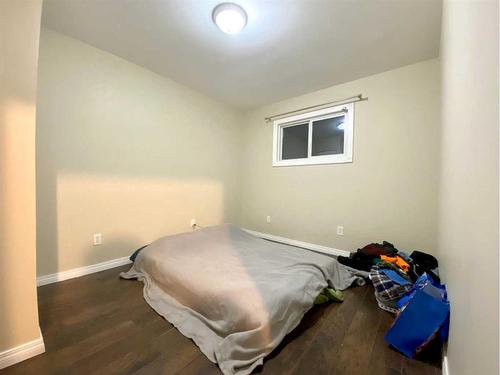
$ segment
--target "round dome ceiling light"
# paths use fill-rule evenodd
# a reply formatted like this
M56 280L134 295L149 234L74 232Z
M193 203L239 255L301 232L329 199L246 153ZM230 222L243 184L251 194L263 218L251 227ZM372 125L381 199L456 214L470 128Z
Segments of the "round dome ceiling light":
M215 7L213 11L212 16L214 22L219 28L222 32L229 34L236 34L240 32L245 26L247 21L247 15L243 8L236 4L232 3L221 3Z

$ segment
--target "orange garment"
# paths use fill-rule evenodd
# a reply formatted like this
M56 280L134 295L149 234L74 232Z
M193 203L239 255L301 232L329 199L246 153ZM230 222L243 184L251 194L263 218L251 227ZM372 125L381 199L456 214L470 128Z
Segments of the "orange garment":
M396 256L390 257L392 256L381 255L381 260L384 261L392 263L396 265L400 268L405 272L408 272L410 268L409 264L402 258L400 256Z

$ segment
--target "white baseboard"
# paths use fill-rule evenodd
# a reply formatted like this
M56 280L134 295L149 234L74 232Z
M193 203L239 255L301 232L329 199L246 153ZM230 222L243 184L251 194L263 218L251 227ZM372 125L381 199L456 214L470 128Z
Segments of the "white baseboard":
M444 355L442 361L442 374L445 375L450 375L448 364L448 359L446 355Z
M40 286L82 276L109 269L123 265L131 263L128 257L124 257L92 265L82 267L47 275L41 276L37 278L37 286Z
M0 370L45 352L45 346L41 333L39 338L34 340L2 352L0 352Z
M247 229L243 229L247 232L255 236L265 239L289 245L303 248L327 254L331 255L342 256L349 256L350 252L349 251L337 249L320 245L304 242L287 238L264 233L259 232Z

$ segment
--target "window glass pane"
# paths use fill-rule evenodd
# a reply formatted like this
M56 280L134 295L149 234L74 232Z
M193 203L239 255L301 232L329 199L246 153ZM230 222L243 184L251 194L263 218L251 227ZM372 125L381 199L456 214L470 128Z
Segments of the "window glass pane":
M333 118L315 121L313 121L312 148L312 156L343 154L344 152L344 127L345 115Z
M282 128L283 137L282 146L282 160L294 159L301 158L307 158L308 154L308 124L301 124Z

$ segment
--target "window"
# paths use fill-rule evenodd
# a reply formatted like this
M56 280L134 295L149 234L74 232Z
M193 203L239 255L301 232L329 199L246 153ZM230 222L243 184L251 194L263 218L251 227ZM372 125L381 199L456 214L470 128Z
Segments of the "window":
M337 106L279 119L274 121L273 142L273 166L284 166L299 165L345 163L352 162L353 128L353 103L345 105Z

